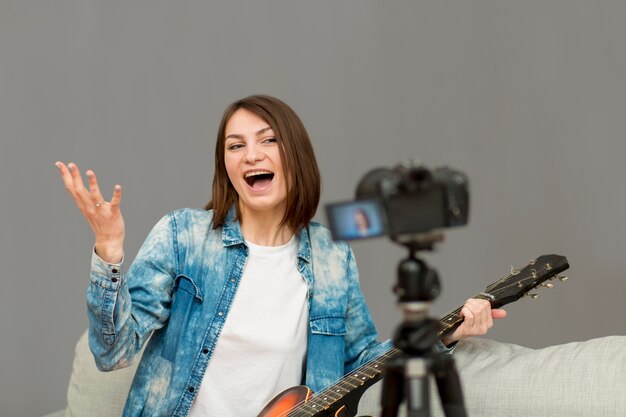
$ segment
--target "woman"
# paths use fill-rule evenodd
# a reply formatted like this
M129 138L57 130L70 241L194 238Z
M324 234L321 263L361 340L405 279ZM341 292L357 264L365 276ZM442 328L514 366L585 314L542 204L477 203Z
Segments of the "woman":
M319 202L320 178L313 149L304 126L293 110L280 100L266 96L251 96L231 104L224 113L217 136L212 197L205 210L182 209L165 215L151 231L126 275L121 268L125 228L120 209L122 190L117 184L110 203L103 200L94 172L87 170L88 190L84 185L77 165L57 162L63 181L96 235L89 286L87 292L90 346L100 370L111 370L128 366L150 337L138 368L124 409L124 416L241 416L256 415L267 401L283 389L303 382L316 392L388 349L390 344L376 342L377 333L361 293L353 253L346 244L333 242L327 229L311 220ZM484 333L491 324L491 310L473 299L472 311L447 343L469 335Z
M370 221L368 216L364 209L358 207L354 212L353 216L354 222L355 235L359 237L367 237L370 233Z

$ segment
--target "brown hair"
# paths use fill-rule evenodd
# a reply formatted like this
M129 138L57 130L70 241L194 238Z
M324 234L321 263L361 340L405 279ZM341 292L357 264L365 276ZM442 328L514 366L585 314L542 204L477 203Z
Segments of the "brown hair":
M280 226L286 225L295 231L308 224L315 214L320 196L321 180L313 148L306 130L302 122L295 112L284 102L274 97L262 95L255 95L236 101L226 108L219 126L215 151L215 169L213 181L212 198L204 209L214 209L213 224L214 229L222 226L232 204L236 205L237 219L241 220L238 194L229 180L224 161L225 147L225 132L227 123L235 112L240 109L245 109L255 114L268 123L276 135L281 159L285 173L287 188L286 210Z

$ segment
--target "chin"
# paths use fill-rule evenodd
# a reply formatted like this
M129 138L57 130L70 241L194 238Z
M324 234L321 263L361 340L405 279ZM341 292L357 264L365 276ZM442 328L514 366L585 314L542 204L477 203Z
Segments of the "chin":
M258 201L259 197L256 197L252 200L258 200L256 201L242 201L240 198L240 206L242 210L245 210L261 212L270 212L279 210L284 212L285 208L285 202L267 201Z

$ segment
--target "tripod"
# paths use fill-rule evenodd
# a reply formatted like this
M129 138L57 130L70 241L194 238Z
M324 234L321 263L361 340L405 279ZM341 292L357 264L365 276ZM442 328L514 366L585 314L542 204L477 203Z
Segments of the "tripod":
M438 321L428 317L428 310L432 301L440 294L440 285L437 272L416 256L418 250L432 249L432 242L422 243L412 242L406 245L410 252L409 257L401 261L398 268L398 281L394 291L398 298L398 303L404 314L404 321L397 327L393 342L395 347L401 350L403 354L387 363L383 382L381 403L382 409L382 417L396 417L401 404L406 396L407 417L430 417L429 376L434 376L445 415L449 417L467 417L459 378L452 356L444 353L435 352L434 347L438 340Z

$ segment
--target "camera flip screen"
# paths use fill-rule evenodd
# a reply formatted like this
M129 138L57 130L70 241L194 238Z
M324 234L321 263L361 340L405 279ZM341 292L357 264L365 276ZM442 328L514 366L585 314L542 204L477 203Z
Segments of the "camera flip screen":
M377 200L374 199L370 200L360 200L334 204L330 204L326 206L326 211L333 237L336 240L346 240L361 239L381 236L386 233L383 212Z

